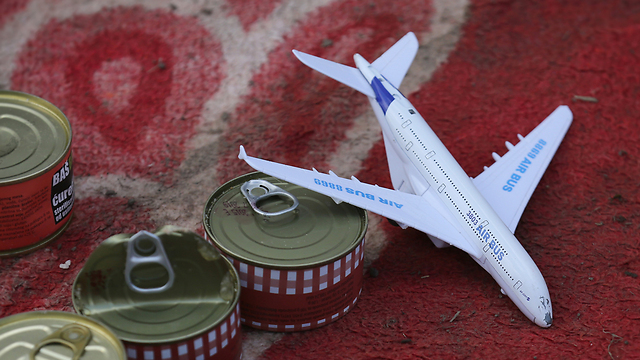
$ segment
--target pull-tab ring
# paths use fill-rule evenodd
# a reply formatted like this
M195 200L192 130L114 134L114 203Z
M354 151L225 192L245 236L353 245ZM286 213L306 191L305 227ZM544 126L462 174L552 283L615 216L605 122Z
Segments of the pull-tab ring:
M29 354L29 360L35 360L36 355L41 349L43 347L50 344L60 344L68 347L72 350L73 354L72 360L78 360L84 351L91 338L91 331L86 327L77 323L73 323L65 326L51 334L36 344Z
M126 283L131 290L141 293L158 293L166 290L172 287L175 276L172 268L162 244L160 238L154 234L143 230L131 237L128 244L125 271L125 279ZM163 266L168 273L169 278L167 282L162 286L154 288L141 288L133 284L131 277L131 272L133 268L141 264L157 264Z
M248 201L250 205L255 212L268 218L283 215L296 209L299 204L298 199L288 192L262 179L256 179L245 182L241 187L241 191L243 195ZM294 202L289 208L275 212L267 212L260 209L257 205L258 202L273 196L282 196L290 199ZM252 193L254 189L260 189L265 193L257 196Z

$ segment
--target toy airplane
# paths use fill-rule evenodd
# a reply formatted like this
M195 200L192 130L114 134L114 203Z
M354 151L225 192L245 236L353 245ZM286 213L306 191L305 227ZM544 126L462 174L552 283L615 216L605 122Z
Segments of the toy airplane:
M367 95L381 126L392 183L395 190L362 183L353 176L350 180L339 177L332 172L324 174L250 157L241 145L239 158L256 170L329 196L338 202L343 201L381 215L397 222L404 228L412 227L427 234L437 247L452 245L466 252L490 274L501 287L503 293L508 296L529 319L541 327L549 327L552 323L552 307L547 285L537 266L513 234L529 199L572 122L572 114L567 106L560 106L525 138L518 134L520 141L517 145L505 142L509 151L501 157L494 153L495 163L474 179L468 176L408 100L397 90L417 52L418 42L413 33L409 33L371 64L358 54L354 55L356 69L293 50L294 54L306 65Z

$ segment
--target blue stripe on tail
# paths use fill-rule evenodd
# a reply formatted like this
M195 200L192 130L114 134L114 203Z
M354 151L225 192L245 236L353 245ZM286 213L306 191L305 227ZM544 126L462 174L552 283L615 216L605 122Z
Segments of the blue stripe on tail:
M376 94L376 99L382 109L384 114L386 115L387 110L389 106L395 99L388 91L377 77L374 77L372 80L371 85L375 94Z

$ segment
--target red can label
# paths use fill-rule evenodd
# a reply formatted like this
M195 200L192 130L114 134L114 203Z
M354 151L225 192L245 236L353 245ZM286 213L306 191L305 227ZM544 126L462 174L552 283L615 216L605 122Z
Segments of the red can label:
M74 191L71 153L69 150L66 157L47 173L20 183L6 186L0 188L0 245L0 251L19 249L46 240L58 232L68 221L73 208L74 200Z
M124 341L128 360L231 360L236 360L240 359L242 354L240 324L240 305L238 304L232 313L218 325L214 327L205 333L186 340L173 343L161 344L140 344Z
M240 301L242 312L241 323L256 328L273 331L296 331L313 329L330 323L344 316L356 303L362 288L363 275L364 239L356 248L345 256L331 263L313 268L294 270L264 268L250 265L229 257L239 274L241 287L242 287Z

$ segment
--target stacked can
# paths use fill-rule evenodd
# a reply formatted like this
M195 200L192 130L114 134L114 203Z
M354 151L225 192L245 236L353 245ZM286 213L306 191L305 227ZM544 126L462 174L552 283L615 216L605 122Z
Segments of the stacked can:
M229 261L210 244L196 234L171 227L164 227L154 234L142 231L132 236L127 234L115 235L104 241L90 256L73 285L73 304L77 312L106 324L124 343L128 359L161 360L204 360L237 359L241 358L241 342L239 304L239 286L237 273Z
M71 217L74 201L73 172L71 149L72 134L69 122L62 112L50 103L35 96L13 91L0 91L0 229L0 257L17 255L31 251L43 246L61 234L68 225Z
M260 173L251 173L228 182L214 192L206 203L203 221L206 235L222 253L230 259L240 276L242 323L255 328L274 331L295 331L313 329L330 323L340 318L353 308L361 292L363 275L364 237L367 226L367 216L365 211L345 203L337 204L330 198L307 189Z

